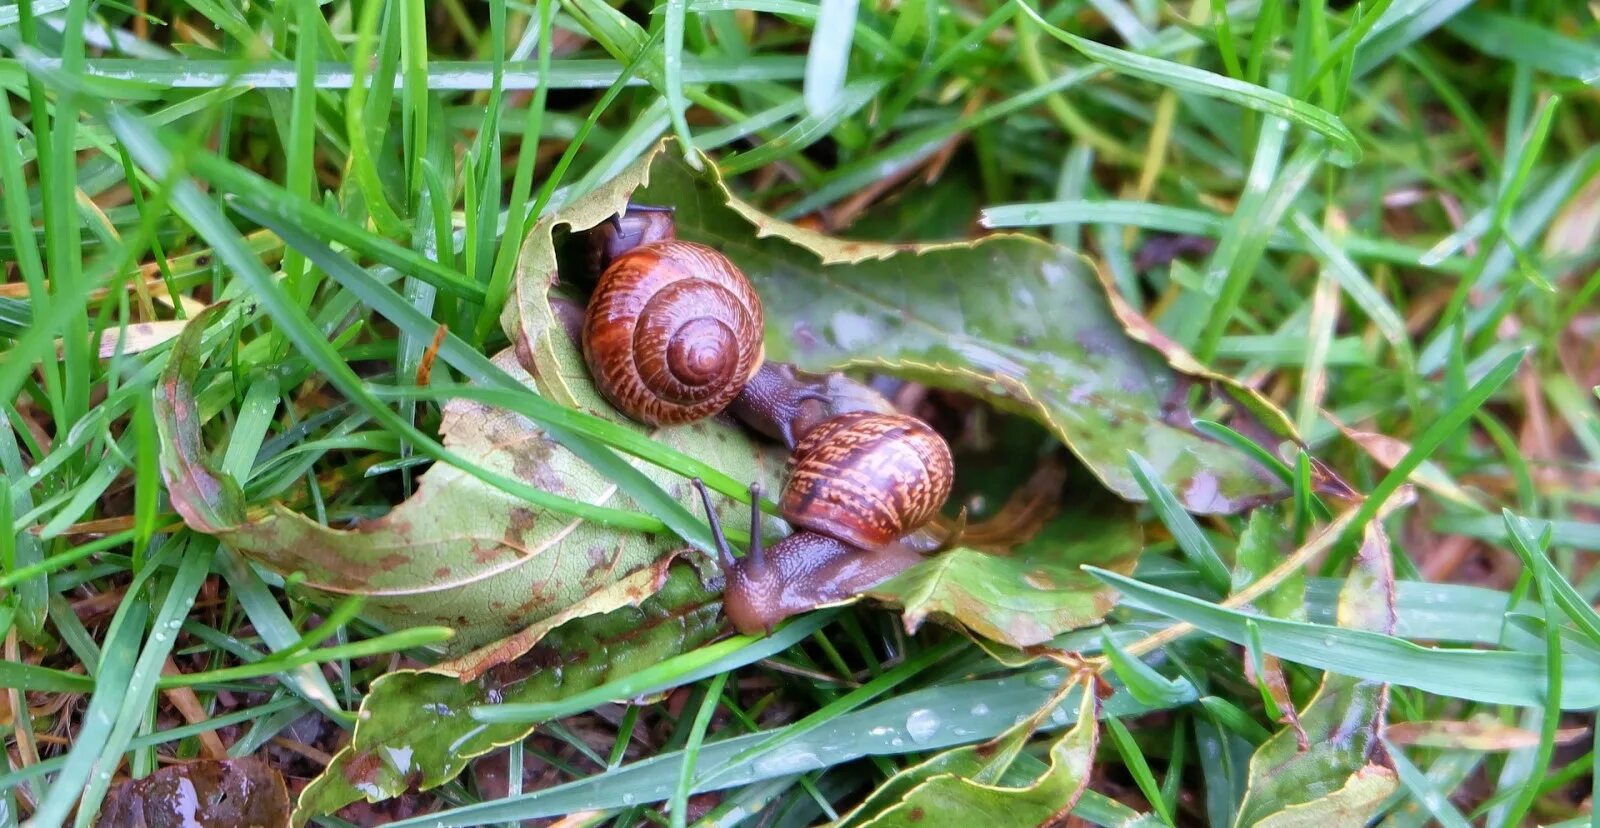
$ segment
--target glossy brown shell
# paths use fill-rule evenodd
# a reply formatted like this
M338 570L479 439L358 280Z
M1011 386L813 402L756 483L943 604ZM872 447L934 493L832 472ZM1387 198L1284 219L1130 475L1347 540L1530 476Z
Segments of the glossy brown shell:
M725 409L761 365L764 322L759 297L733 263L713 248L692 242L664 241L641 245L617 257L603 273L588 306L582 336L584 357L599 389L619 410L636 420L653 425L685 423Z
M953 463L948 444L922 420L904 415L858 412L840 415L816 427L798 443L791 457L791 474L781 496L780 507L785 518L794 525L871 550L882 549L931 520L949 496L953 479Z

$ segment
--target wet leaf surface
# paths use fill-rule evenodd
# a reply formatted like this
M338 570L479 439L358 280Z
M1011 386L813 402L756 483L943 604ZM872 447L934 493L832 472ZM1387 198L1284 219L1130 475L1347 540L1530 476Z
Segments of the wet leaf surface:
M144 778L126 781L108 795L97 824L103 828L276 828L289 824L290 804L283 777L261 759L245 758L226 760L203 760L165 767Z
M1142 533L1134 507L1100 492L1081 498L1047 525L1037 536L1003 556L962 547L941 553L867 592L868 597L903 607L905 628L912 633L930 618L955 623L985 638L1018 648L1044 643L1060 633L1097 623L1115 604L1115 590L1079 569L1083 562L1130 574L1142 548Z
M1398 786L1397 776L1379 736L1386 718L1389 689L1386 684L1329 673L1325 674L1321 687L1297 718L1308 744L1302 746L1294 727L1281 729L1258 748L1250 763L1249 785L1234 825L1364 825L1379 806ZM1340 626L1392 634L1396 624L1394 584L1389 542L1380 522L1368 524L1358 560L1340 594L1338 621Z
M694 172L675 152L656 149L618 179L643 182L634 196L638 203L674 206L680 237L713 245L729 256L753 280L766 308L768 358L795 362L809 371L862 368L969 393L1046 425L1113 491L1132 501L1144 497L1125 467L1128 449L1140 450L1191 512L1236 512L1284 495L1283 483L1243 453L1201 435L1189 426L1188 396L1198 381L1215 385L1248 408L1264 428L1286 434L1285 418L1261 397L1188 361L1171 362L1124 327L1132 310L1115 307L1089 262L1073 253L1026 236L996 235L973 242L936 245L889 245L832 238L764 215L728 195L712 172Z
M472 759L528 736L534 724L491 724L474 720L468 711L482 705L547 701L563 698L649 666L714 638L721 628L720 603L702 584L691 566L674 566L663 587L641 605L579 619L550 630L525 654L470 681L437 672L402 670L378 678L364 699L351 744L337 754L326 770L302 792L295 814L296 825L359 800L378 801L394 797L413 787L429 789L456 777Z
M1097 701L1094 694L1079 691L1076 724L1062 733L1050 747L1047 770L1036 776L1028 776L1017 759L1041 723L1037 716L1028 718L988 742L956 748L900 772L874 791L856 810L831 825L836 828L963 824L1044 825L1064 817L1087 785L1098 739ZM998 813L1007 816L996 823Z

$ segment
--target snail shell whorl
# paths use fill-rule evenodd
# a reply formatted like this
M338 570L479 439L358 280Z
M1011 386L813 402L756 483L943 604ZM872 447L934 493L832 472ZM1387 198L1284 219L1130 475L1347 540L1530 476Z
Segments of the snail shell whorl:
M759 298L737 267L717 250L693 242L665 241L641 245L616 258L602 276L589 304L582 336L585 359L602 394L628 416L651 425L683 423L711 415L725 408L762 364L764 322Z
M922 420L904 415L859 412L840 415L816 427L798 443L791 458L792 470L779 504L785 519L796 526L833 537L867 550L882 549L931 520L949 496L953 480L953 461L947 443Z

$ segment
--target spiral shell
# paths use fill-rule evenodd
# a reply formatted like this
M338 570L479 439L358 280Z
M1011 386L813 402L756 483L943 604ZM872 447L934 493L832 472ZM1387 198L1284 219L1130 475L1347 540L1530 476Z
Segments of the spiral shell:
M791 457L791 474L779 500L782 513L791 524L870 550L880 550L931 520L949 496L953 480L953 461L948 445L932 428L917 418L896 414L857 412L840 415L819 425L799 442Z
M601 277L585 317L582 340L585 359L598 387L610 402L631 418L652 425L679 424L712 415L727 407L762 364L764 321L759 297L735 265L718 251L694 242L662 241L640 245L615 258Z

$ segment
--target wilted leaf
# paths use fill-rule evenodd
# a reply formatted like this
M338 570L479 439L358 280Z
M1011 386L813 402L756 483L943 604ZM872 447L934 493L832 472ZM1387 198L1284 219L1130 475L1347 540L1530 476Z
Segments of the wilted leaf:
M1479 715L1468 721L1435 720L1398 723L1388 727L1385 736L1390 743L1398 745L1487 752L1507 751L1535 747L1540 743L1541 735L1537 732L1509 725L1488 715ZM1558 729L1553 742L1559 745L1571 744L1579 740L1589 732L1588 727Z
M1048 769L1035 779L1012 773L1018 755L1041 723L1037 716L1026 719L989 742L950 750L898 773L870 795L856 810L834 823L832 828L852 826L983 825L1047 825L1062 819L1076 803L1088 781L1098 740L1098 702L1094 691L1078 691L1077 722L1050 747ZM1049 714L1054 701L1040 714ZM997 814L1005 814L1005 818L996 823Z
M1403 440L1379 433L1359 430L1350 427L1325 410L1323 416L1334 424L1344 435L1386 469L1393 469L1411 450L1411 446ZM1407 477L1411 482L1445 499L1478 512L1485 510L1478 498L1455 482L1448 473L1431 460L1425 460Z
M713 638L721 626L720 601L705 589L690 566L674 566L664 586L643 604L575 620L548 632L526 654L469 682L435 672L402 670L379 677L364 698L351 744L339 752L324 772L302 792L295 815L296 825L363 798L373 802L399 795L411 787L432 788L457 776L473 758L527 737L534 725L482 723L469 716L473 706L548 701L563 698L650 666Z
M1192 512L1235 512L1285 495L1283 483L1243 453L1201 435L1190 426L1186 400L1197 378L1220 387L1273 431L1287 435L1287 420L1261 397L1227 379L1207 374L1186 375L1125 330L1091 264L1075 254L1029 237L998 234L969 244L887 245L833 238L767 217L729 195L712 169L696 172L662 144L613 182L614 204L597 215L574 215L575 226L587 226L623 207L630 183L636 202L675 207L679 236L718 247L741 267L755 285L766 307L768 357L819 371L861 367L968 393L1044 424L1120 496L1138 501L1144 495L1125 467L1126 450L1139 449ZM526 301L518 296L502 322L536 348L548 326L521 309ZM554 264L554 252L543 252L544 234L530 238L530 257Z
M1388 703L1388 685L1327 672L1318 691L1298 717L1308 743L1302 750L1296 730L1286 727L1260 746L1251 760L1249 786L1234 825L1364 825L1378 807L1398 786L1397 776L1380 738ZM1388 539L1379 520L1368 524L1358 561L1341 592L1337 621L1342 626L1392 634L1395 624L1394 584Z
M1279 508L1261 508L1250 515L1238 542L1233 577L1233 591L1243 589L1272 571L1292 546L1286 517ZM1280 714L1280 721L1294 729L1302 745L1307 740L1298 722L1288 681L1280 660L1276 656L1264 655L1260 666L1252 665L1248 651L1246 655L1249 678L1268 695ZM1266 615L1293 620L1304 620L1305 575L1303 570L1297 570L1252 603Z
M1125 573L1131 572L1142 548L1142 532L1133 507L1100 493L1075 502L1033 539L1004 556L963 548L953 549L932 558L868 591L867 596L904 607L904 623L912 633L929 617L959 623L976 634L1017 648L1044 643L1060 633L1099 622L1115 603L1115 590L1079 569L1083 562Z
M144 778L125 782L109 794L97 824L106 828L278 828L289 823L290 809L288 794L282 775L255 757L229 760L203 760L165 767Z
M623 531L540 509L450 466L437 465L419 477L417 493L382 517L342 529L322 525L278 502L247 510L238 483L212 468L201 441L195 384L200 374L200 335L211 315L198 317L174 345L172 358L157 394L157 421L162 433L162 467L177 511L196 529L215 534L243 554L282 574L302 573L304 587L332 596L364 595L367 617L386 626L446 625L457 630L454 653L485 644L557 616L567 619L635 603L653 592L671 554L683 547L676 537ZM630 506L614 485L517 414L457 398L444 406L440 429L444 446L473 463L545 490L594 504ZM765 444L733 424L711 420L653 432L654 439L712 464L739 479L759 480L771 488L784 467L781 447ZM531 387L535 378L562 377L569 399L596 399L572 342L540 352L531 373L507 350L493 359L501 369ZM531 645L546 624L462 663L476 671ZM691 509L700 509L693 491L681 477L655 466L642 464L643 472ZM748 520L745 508L728 501L724 518L737 527ZM594 403L592 412L621 419L606 406Z

